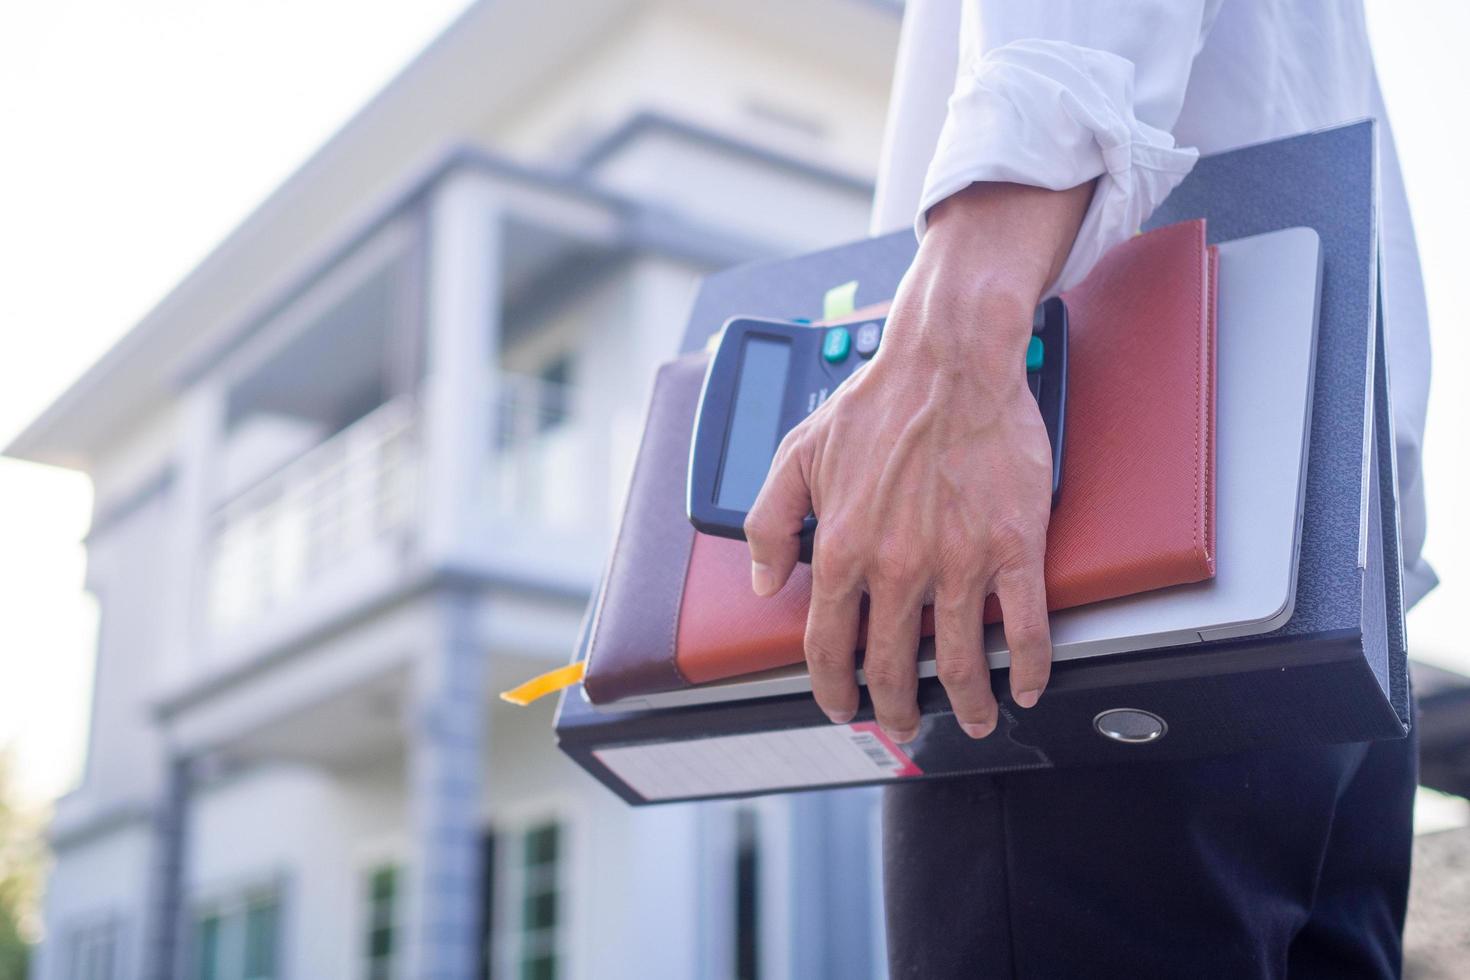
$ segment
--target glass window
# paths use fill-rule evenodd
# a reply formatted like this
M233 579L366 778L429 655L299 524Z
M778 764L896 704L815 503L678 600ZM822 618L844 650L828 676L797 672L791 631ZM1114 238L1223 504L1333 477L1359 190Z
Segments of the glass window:
M115 922L105 921L72 930L67 943L67 969L65 975L70 980L115 980L117 967L117 926Z
M561 934L564 918L562 882L562 864L565 840L562 826L554 820L531 825L517 833L500 833L486 837L487 868L485 921L488 927L486 967L482 975L523 980L553 980L562 975Z
M273 895L259 898L249 904L245 910L244 933L244 980L273 980L277 975L278 902Z
M193 976L199 980L276 980L280 975L279 955L280 903L278 894L272 890L247 893L212 903L198 912L194 920L192 943Z
M553 822L534 827L526 832L524 838L523 910L521 926L520 977L524 980L553 980L557 975L557 930L559 918L558 867L560 844L560 826Z
M540 401L538 417L538 431L545 431L558 426L567 420L570 413L570 387L572 375L572 357L568 354L564 354L547 363L539 372L540 390Z
M209 915L199 919L196 925L195 945L196 949L196 976L201 980L221 980L223 973L221 960L221 918L215 915Z
M396 924L398 885L398 870L390 865L373 870L367 878L365 955L366 961L365 973L367 980L391 980L395 976L397 939Z

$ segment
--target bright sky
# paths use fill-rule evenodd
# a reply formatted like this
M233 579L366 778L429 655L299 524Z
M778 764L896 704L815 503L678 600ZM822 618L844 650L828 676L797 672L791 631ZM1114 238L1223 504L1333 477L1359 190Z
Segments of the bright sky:
M40 412L464 6L466 0L417 0L413 3L355 0L132 0L128 4L52 0L43 4L6 4L0 14L0 112L7 150L0 154L0 344L0 444ZM1470 368L1470 330L1454 292L1470 263L1465 217L1470 215L1470 183L1462 176L1470 149L1463 122L1470 77L1463 49L1470 36L1470 6L1453 0L1407 4L1369 0L1370 23L1419 233L1433 325L1436 367L1426 454L1430 512L1429 553L1445 584L1410 616L1414 656L1470 672L1459 614L1470 602L1470 508L1456 505L1470 476L1470 387L1458 374ZM76 781L84 748L96 613L82 586L90 491L82 476L0 459L0 743L16 746L24 792L49 799Z
M0 248L0 442L6 443L148 310L239 222L466 6L466 0L132 0L126 3L51 0L0 5ZM91 512L89 483L75 474L4 459L0 465L0 745L14 744L22 789L32 797L53 797L76 780L85 743L96 611L83 592L83 538Z

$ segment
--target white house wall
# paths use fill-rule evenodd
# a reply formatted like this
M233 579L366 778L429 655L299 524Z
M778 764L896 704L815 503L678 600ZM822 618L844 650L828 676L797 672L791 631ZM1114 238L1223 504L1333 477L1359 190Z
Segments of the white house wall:
M781 31L783 17L766 17L771 26L760 30L743 5L723 11L687 4L651 7L621 24L578 64L511 113L497 118L484 136L528 158L563 158L633 111L658 110L763 145L844 166L850 161L876 161L881 139L898 22L890 14L872 18L861 3L823 3L831 39ZM830 44L873 51L871 61L837 67L826 51L812 50ZM760 112L772 108L812 127L781 125Z
M280 888L282 976L305 978L350 977L358 973L357 955L362 937L353 933L354 911L361 902L361 869L355 864L360 842L381 835L385 828L379 800L356 797L350 785L312 768L279 764L246 772L215 785L196 790L191 801L185 865L188 905L230 898L262 885Z
M116 922L118 957L124 979L136 976L140 967L143 942L145 895L138 883L146 880L150 856L150 838L147 824L134 820L93 838L73 844L57 857L45 884L43 907L46 932L35 968L35 980L67 980L67 940L75 929L104 921Z
M696 920L688 913L700 905L706 886L698 860L699 808L685 805L636 810L590 779L565 755L548 747L552 705L543 704L523 709L498 704L491 712L489 782L484 793L487 821L492 825L515 825L529 817L555 815L566 822L568 894L566 930L570 976L576 980L631 980L712 976L700 968L706 936L689 926Z
M97 651L86 769L78 795L97 808L151 801L161 788L163 745L147 708L159 684L157 650L163 640L168 619L169 597L157 584L165 579L165 554L158 546L173 533L167 490L160 490L90 539L88 550L88 581L99 601Z

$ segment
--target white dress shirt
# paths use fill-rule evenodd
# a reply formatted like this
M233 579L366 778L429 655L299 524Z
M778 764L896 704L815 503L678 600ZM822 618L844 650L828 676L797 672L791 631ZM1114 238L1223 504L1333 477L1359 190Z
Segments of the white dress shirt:
M1097 191L1055 289L1076 284L1108 248L1132 235L1192 167L1198 155L1369 117L1380 121L1381 225L1385 311L1392 376L1405 569L1405 600L1413 604L1437 582L1420 555L1426 530L1420 456L1430 369L1427 312L1414 235L1391 131L1383 107L1360 0L1309 3L1287 0L908 0L872 222L875 234L913 224L922 237L928 208L974 181L1007 181L1061 190L1098 178Z

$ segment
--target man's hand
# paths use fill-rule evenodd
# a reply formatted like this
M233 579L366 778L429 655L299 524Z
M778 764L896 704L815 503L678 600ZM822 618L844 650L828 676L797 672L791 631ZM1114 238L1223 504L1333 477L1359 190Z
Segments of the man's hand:
M770 596L784 584L797 560L799 530L809 511L818 517L805 651L817 702L835 723L848 722L859 707L854 658L863 593L870 599L864 671L879 723L895 741L909 741L919 732L916 660L922 605L934 603L937 672L965 733L980 739L996 728L997 708L983 651L982 607L991 592L999 597L1011 659L1011 689L1017 705L1033 707L1049 679L1051 652L1043 574L1043 560L1051 497L1051 452L1041 415L1026 385L1024 361L1034 307L1065 259L1091 196L1092 184L1061 192L1007 184L976 184L936 205L917 258L898 289L878 355L783 440L745 527L753 558L752 581L756 593Z

